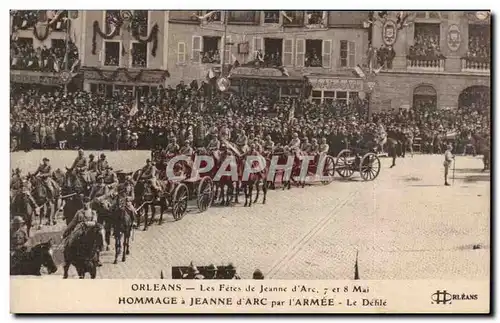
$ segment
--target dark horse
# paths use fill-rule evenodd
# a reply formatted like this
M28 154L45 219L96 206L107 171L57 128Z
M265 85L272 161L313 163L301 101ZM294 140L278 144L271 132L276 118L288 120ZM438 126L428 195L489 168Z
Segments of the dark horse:
M55 209L57 206L57 202L55 201L59 199L58 194L60 193L55 191L54 198L45 186L41 179L37 177L32 175L28 175L28 177L31 182L33 188L32 195L34 199L38 206L42 206L43 212L40 213L39 225L40 227L44 224L42 222L44 217L46 220L46 225L56 224L55 217Z
M100 224L88 225L84 222L78 224L67 238L64 249L64 279L68 279L68 270L71 265L75 266L80 279L84 279L86 272L90 273L92 279L96 279L96 270L98 259L98 252L103 248L103 240L101 231L104 229Z
M165 195L154 191L151 184L148 180L138 180L134 187L134 193L135 199L134 203L136 208L139 208L141 205L144 210L144 231L146 231L148 227L153 224L155 218L156 212L156 206L160 206L160 215L159 224L161 224L163 220L163 215L167 207L167 203ZM137 227L140 223L140 216L138 213L137 218ZM149 212L151 209L151 217L149 220ZM165 187L162 188L165 190Z
M122 235L123 237L123 245L122 262L126 262L126 255L130 254L130 247L129 245L133 227L133 217L130 212L125 206L118 205L116 209L113 212L113 230L115 241L115 255L114 264L117 264L117 260L119 255L122 251Z
M263 204L267 203L266 202L268 186L267 176L268 172L267 165L271 162L264 159L261 162L263 163L265 168L261 171L254 173L249 174L246 179L243 173L241 183L244 190L245 196L245 202L244 206L252 207L252 203L257 203L260 193L260 185L262 182L263 200ZM251 165L244 165L242 161L240 168L241 167L245 172L245 167L253 169L257 167L258 163L254 161ZM254 201L252 202L253 191L254 187L256 190L256 195ZM248 163L251 161L247 161Z
M10 275L34 275L39 276L41 275L40 270L42 266L47 268L49 275L57 271L57 267L54 262L52 255L52 243L50 240L47 242L39 244L26 251L19 250L11 253Z
M37 209L33 207L28 195L20 190L14 197L11 206L11 212L12 216L18 215L22 217L27 227L27 233L29 238L33 220L33 215L37 213Z

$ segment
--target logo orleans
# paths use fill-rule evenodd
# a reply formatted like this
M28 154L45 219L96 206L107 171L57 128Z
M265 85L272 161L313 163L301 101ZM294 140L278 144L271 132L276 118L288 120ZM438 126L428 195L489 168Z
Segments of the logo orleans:
M432 303L433 304L452 304L452 301L467 300L477 300L479 295L475 294L464 294L466 293L458 294L453 294L449 293L445 290L437 290L436 292L431 295Z

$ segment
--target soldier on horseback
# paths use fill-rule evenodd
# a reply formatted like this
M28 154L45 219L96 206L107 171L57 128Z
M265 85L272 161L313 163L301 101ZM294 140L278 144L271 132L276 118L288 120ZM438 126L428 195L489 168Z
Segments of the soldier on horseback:
M76 213L72 220L68 225L63 233L63 237L65 240L65 245L68 245L69 241L68 237L73 233L73 239L74 239L83 234L85 229L91 227L98 225L97 220L97 213L91 207L90 200L87 196L83 198L84 207L76 212ZM97 252L97 266L103 266L99 259L99 255L100 249ZM104 232L100 232L103 236L103 241L105 241Z
M192 156L192 155L194 152L193 148L191 146L191 142L188 140L186 140L184 145L180 150L180 154L188 156Z
M94 184L91 190L90 195L90 200L98 200L100 197L105 196L109 193L109 189L107 185L104 183L104 179L103 175L98 175L96 180L97 180L96 184Z
M49 198L53 198L57 189L56 185L51 176L51 167L49 163L50 162L48 158L43 158L42 162L34 174L34 176L37 176L42 179L42 183L46 188L49 194Z
M103 173L108 166L109 166L107 161L106 159L106 155L103 153L102 152L99 159L97 162L97 169L98 173Z
M293 133L292 138L288 146L291 151L297 151L301 148L300 147L301 142L299 138L298 133L294 132L296 133Z
M77 158L75 159L73 164L69 170L70 171L75 172L78 177L83 180L83 181L87 186L90 182L90 181L88 177L87 168L87 160L84 155L84 151L81 149L79 149Z
M220 141L218 140L218 136L217 134L213 134L213 137L207 146L207 150L210 151L216 151L220 149Z
M14 253L18 252L22 253L26 251L28 239L28 235L26 229L26 224L24 220L21 216L15 216L12 221L11 234L11 241L10 248Z
M310 146L308 151L306 152L311 155L315 155L319 153L319 147L320 147L316 138L312 138Z
M108 187L110 189L112 189L118 186L119 183L118 178L115 172L113 172L113 170L111 166L107 166L104 172L104 173L101 174L103 178L104 182Z
M148 181L153 189L157 195L161 192L161 188L157 181L156 175L157 171L155 166L153 165L152 164L150 159L146 159L146 165L140 170L140 174L139 179L143 180Z
M265 139L264 146L263 148L266 153L272 154L273 153L275 144L274 143L271 139L271 136L269 135L267 135Z
M121 208L125 208L131 214L132 218L132 222L136 226L137 212L133 204L134 199L135 201L134 184L133 180L131 176L127 176L124 183L119 187L118 192L118 206Z
M247 152L248 150L248 138L244 130L241 130L237 138L235 143L240 151L243 153Z
M177 142L177 138L175 136L171 138L171 143L168 144L166 148L167 155L168 154L176 154L179 152L180 148Z

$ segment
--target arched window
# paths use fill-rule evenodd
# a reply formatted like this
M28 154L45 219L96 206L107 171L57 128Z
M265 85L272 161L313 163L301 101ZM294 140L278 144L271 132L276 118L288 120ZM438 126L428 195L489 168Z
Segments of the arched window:
M437 93L435 89L430 85L423 84L416 87L413 92L413 109L426 109L431 108L435 109L437 105Z

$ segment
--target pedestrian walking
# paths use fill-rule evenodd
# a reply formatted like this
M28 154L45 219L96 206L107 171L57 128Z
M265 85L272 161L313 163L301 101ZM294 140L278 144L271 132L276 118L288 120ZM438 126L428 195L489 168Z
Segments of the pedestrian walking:
M450 186L450 184L448 182L448 177L449 169L451 165L455 158L452 153L452 145L447 145L447 150L446 150L444 155L445 159L443 164L444 166L444 172L445 186Z

